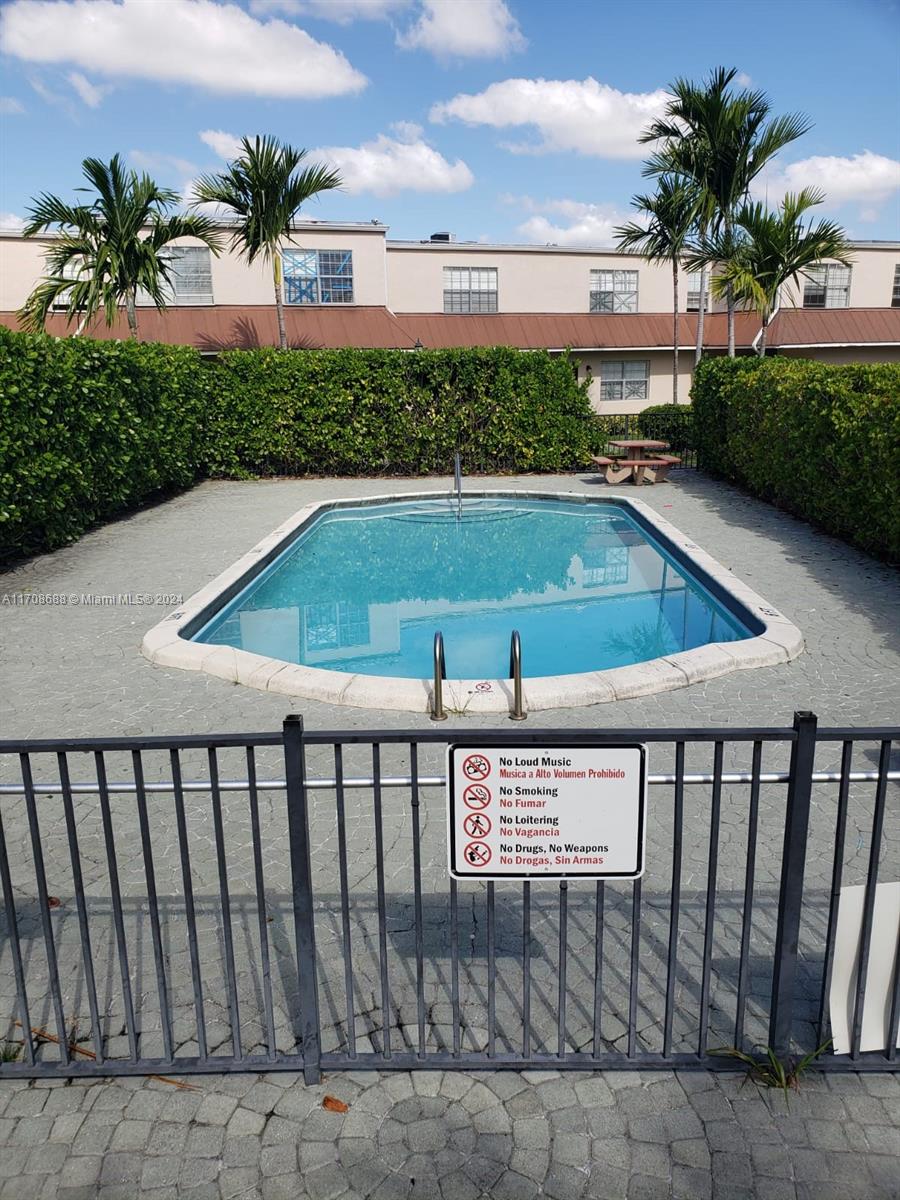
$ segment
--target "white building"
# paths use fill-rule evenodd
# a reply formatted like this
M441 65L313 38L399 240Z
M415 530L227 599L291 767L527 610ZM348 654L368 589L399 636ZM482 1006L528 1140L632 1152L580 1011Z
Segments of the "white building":
M436 234L422 242L391 241L383 224L314 221L299 223L293 241L283 247L288 334L295 348L359 347L432 348L495 345L574 352L582 378L589 373L594 406L601 412L631 412L672 399L673 286L670 268L619 251L456 242L450 234ZM900 361L900 242L856 242L851 267L823 262L813 280L802 280L785 293L767 336L768 352L813 357L827 362ZM230 249L216 258L204 245L185 238L172 249L176 278L171 306L163 314L144 306L139 315L141 338L193 345L207 354L227 348L277 344L271 269L260 260L250 266ZM16 327L16 313L40 277L48 238L25 239L18 233L0 232L0 323ZM699 279L684 272L679 293L680 401L688 400L699 298ZM705 323L705 348L720 353L727 346L724 306L714 303ZM755 313L738 313L735 338L740 352L752 352L761 327ZM100 338L128 336L123 314L111 331L100 318L85 332ZM47 324L52 333L72 332L59 314Z

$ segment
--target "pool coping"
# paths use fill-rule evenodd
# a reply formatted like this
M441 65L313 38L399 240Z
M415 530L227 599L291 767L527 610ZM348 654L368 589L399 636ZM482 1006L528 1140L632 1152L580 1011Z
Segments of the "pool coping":
M577 492L548 492L531 489L470 490L465 497L476 499L540 499L596 506L614 504L626 507L677 561L683 562L708 590L757 634L736 642L714 643L634 665L584 673L524 679L524 699L527 710L577 707L617 701L680 688L734 671L786 663L804 651L804 639L798 627L646 503L618 493L590 496ZM441 492L405 492L316 502L305 505L145 634L140 652L155 665L202 671L212 676L276 694L365 708L426 713L431 711L433 680L354 674L300 665L225 646L187 640L294 540L302 530L323 513L340 508L440 499ZM512 703L511 680L447 680L443 682L444 708L455 714L509 713Z

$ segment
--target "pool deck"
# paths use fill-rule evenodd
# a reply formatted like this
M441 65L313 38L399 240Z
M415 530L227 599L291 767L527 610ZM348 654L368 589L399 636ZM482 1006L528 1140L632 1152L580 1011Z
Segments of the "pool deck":
M3 629L0 723L6 736L35 737L258 730L278 727L286 712L296 707L316 729L429 727L426 715L356 708L259 692L199 672L153 666L139 653L142 637L172 607L149 604L3 605L2 597L24 593L85 596L177 594L187 600L305 504L343 496L366 496L395 491L447 491L450 479L332 479L205 483L186 494L100 528L70 547L32 560L0 579L0 617ZM799 626L807 649L793 662L738 672L677 690L577 709L543 710L541 724L581 726L743 724L789 724L794 710L810 709L826 724L872 724L896 720L900 693L900 580L896 571L784 514L693 471L681 471L667 484L635 489L635 496L653 508ZM608 489L595 476L479 478L473 487L496 489L523 487L596 494ZM497 714L470 715L472 727L493 725Z
M137 1196L165 1200L357 1200L527 1200L538 1195L573 1200L896 1200L900 1193L900 1076L812 1076L789 1105L730 1074L610 1071L592 1075L528 1073L340 1073L310 1089L290 1074L206 1076L184 1093L154 1080L2 1082L0 1086L0 1200L133 1200ZM151 664L140 652L141 638L172 606L136 601L138 596L192 595L305 504L337 497L449 489L450 480L318 480L210 483L95 530L71 547L29 561L0 579L0 729L4 738L276 730L289 710L301 711L311 729L433 728L425 715L293 700L204 674ZM797 709L812 709L826 725L894 724L900 714L900 581L896 572L766 505L691 471L680 471L666 485L641 488L636 494L801 628L807 648L795 661L737 672L671 691L582 708L543 711L525 727L788 725ZM479 478L472 488L605 491L597 477ZM24 594L78 597L76 604L3 602ZM473 729L507 725L498 714L471 714L464 723ZM326 1093L348 1103L347 1114L322 1109ZM132 598L133 603L81 603L81 596ZM6 837L23 837L10 819ZM197 857L209 850L198 834Z

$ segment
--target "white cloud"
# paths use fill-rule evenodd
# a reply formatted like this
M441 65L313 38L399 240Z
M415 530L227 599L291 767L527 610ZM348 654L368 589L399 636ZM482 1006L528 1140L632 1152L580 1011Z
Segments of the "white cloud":
M338 146L316 148L308 152L308 163L324 162L340 171L343 181L343 190L351 194L367 192L382 197L405 191L447 193L463 191L472 185L474 177L466 163L459 159L451 162L445 158L424 139L422 126L412 122L400 121L389 126L393 136L382 134L358 147ZM240 137L223 130L205 130L198 135L223 160L233 159L240 151Z
M200 139L216 153L221 159L230 160L236 158L242 150L240 137L222 130L206 130L199 133Z
M756 179L755 192L762 199L766 194L771 205L787 192L796 192L805 187L819 188L826 193L826 203L832 207L857 200L863 207L863 219L871 220L878 209L895 191L900 190L900 162L867 150L849 157L833 156L814 156L771 171L766 178L765 173Z
M129 158L131 162L137 169L160 174L164 177L173 178L183 184L192 180L199 170L196 164L180 157L163 153L145 151L138 149L134 149L129 152Z
M752 77L745 72L741 71L735 76L735 81L741 88L750 88L753 83Z
M25 112L25 107L20 101L13 97L2 96L0 99L0 115L18 115Z
M18 231L24 228L26 223L24 219L16 214L9 212L0 212L0 229Z
M352 194L367 192L379 196L388 196L403 191L434 193L451 193L466 190L474 181L474 176L465 162L459 159L451 163L423 139L421 127L407 122L399 122L391 127L396 136L392 137L382 134L358 147L336 146L319 148L310 152L311 161L324 160L338 169L342 177L344 190Z
M78 72L72 72L67 77L68 81L85 104L92 109L99 106L105 96L112 90L110 86L96 85L90 82L85 76Z
M265 17L280 14L291 16L308 16L344 25L357 20L382 20L409 6L413 0L250 0L249 8L253 14Z
M164 6L142 0L12 0L0 9L0 51L34 63L70 63L103 76L127 77L193 85L220 93L244 93L268 97L307 98L333 96L361 90L368 82L339 51L283 20L259 21L234 3L216 3L211 0L167 0Z
M509 144L505 148L521 153L540 153L552 151L574 151L581 154L620 159L640 159L647 150L637 142L638 136L664 109L668 96L662 88L650 93L623 93L588 76L585 80L510 79L492 84L483 93L463 94L432 106L430 120L440 123L456 118L470 125L483 125L495 128L530 126L539 134L540 141Z
M506 195L501 197L501 201L534 214L516 228L529 242L567 246L612 246L615 242L613 232L616 227L633 218L633 214L624 213L611 204L593 204L565 198L537 201L527 195L519 197ZM568 223L554 223L547 214L562 218Z
M397 38L398 45L407 49L425 49L440 58L487 58L502 57L511 52L523 50L527 44L516 20L503 0L422 0L422 11L417 21Z

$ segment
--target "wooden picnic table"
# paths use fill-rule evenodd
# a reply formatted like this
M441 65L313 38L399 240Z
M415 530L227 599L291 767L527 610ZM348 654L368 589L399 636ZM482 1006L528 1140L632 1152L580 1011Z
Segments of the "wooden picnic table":
M625 454L615 457L597 456L592 459L600 468L607 482L612 484L619 483L630 477L633 484L638 487L646 480L652 483L663 482L672 466L681 462L679 457L661 453L652 454L648 452L668 450L669 442L650 439L610 439L609 445L625 451Z

